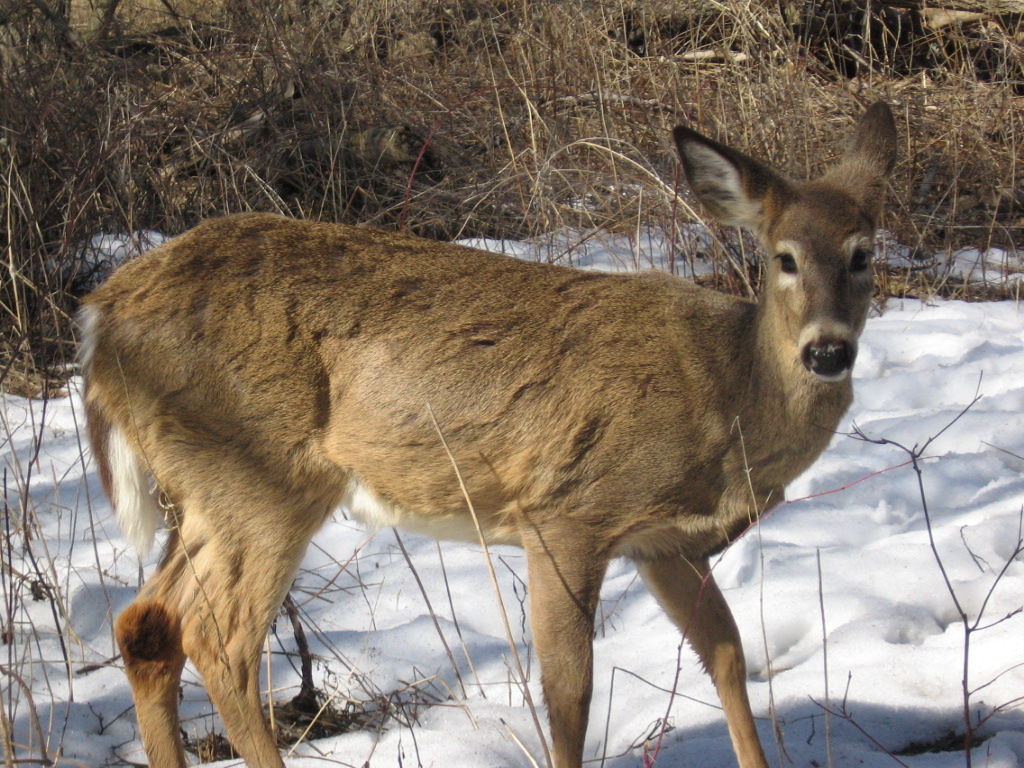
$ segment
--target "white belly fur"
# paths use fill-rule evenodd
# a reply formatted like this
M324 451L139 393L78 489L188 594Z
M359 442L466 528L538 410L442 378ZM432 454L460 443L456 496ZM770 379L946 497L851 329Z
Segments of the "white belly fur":
M399 527L410 532L447 540L478 542L479 536L468 509L465 514L432 516L423 515L406 509L378 495L358 477L352 477L347 486L341 505L359 522L372 529Z

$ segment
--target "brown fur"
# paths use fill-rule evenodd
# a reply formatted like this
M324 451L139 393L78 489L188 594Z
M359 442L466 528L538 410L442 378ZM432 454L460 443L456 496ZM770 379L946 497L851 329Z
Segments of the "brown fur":
M746 695L743 653L732 618L706 562L783 495L783 488L823 450L851 399L849 370L871 298L870 269L858 262L872 243L879 187L892 165L895 131L889 108L876 104L860 121L850 154L827 178L804 184L784 180L765 166L682 127L675 135L688 179L718 218L756 231L772 259L760 304L706 291L670 276L583 273L384 232L251 213L208 222L123 267L86 301L86 394L95 449L108 490L133 462L145 467L180 512L164 561L117 627L151 766L184 765L171 701L184 652L195 662L239 752L251 767L282 766L261 714L258 692L259 645L314 532L341 501L373 520L458 539L475 536L456 476L433 421L449 443L489 541L521 544L527 556L532 624L549 714L555 768L580 768L589 707L594 611L607 561L622 554L636 560L647 583L694 646L718 688L741 767L765 766Z

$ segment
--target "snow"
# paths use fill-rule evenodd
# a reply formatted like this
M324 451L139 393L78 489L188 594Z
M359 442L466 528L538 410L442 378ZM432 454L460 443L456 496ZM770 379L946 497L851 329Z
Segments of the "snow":
M839 434L816 464L788 488L788 500L725 552L714 569L744 638L751 701L770 762L777 766L963 766L964 753L886 754L963 729L964 626L941 569L972 624L968 656L971 718L984 720L973 764L1004 768L1024 766L1024 614L1024 558L1019 551L1024 493L1024 313L1015 303L889 301L867 322L855 374L856 399L841 428L871 440ZM404 702L403 715L373 729L301 744L287 760L293 766L503 766L544 764L540 741L521 689L501 618L503 604L534 701L541 707L538 668L528 645L524 558L516 548L490 550L502 600L496 596L479 546L436 542L388 529L371 534L339 513L313 541L294 592L315 658L316 683L342 700L389 696ZM130 602L139 582L139 563L117 526L85 446L77 379L66 396L43 403L0 393L0 462L6 498L4 700L18 757L60 754L74 765L101 766L144 762L127 683L112 641L111 619ZM585 758L616 768L639 765L656 750L663 717L669 725L655 763L666 768L736 765L712 684L626 561L613 563L605 582L595 642L595 689ZM666 268L666 244L656 233L607 243L575 233L541 243L483 244L588 268ZM295 694L298 681L290 623L282 617L270 637L270 682L280 702ZM184 731L199 738L219 728L196 674L188 668L183 689ZM922 502L927 502L935 550L931 546ZM918 452L921 486L909 452ZM458 668L457 676L432 614ZM772 712L782 743L773 736Z
M74 258L69 261L69 269L64 270L64 278L67 283L82 294L96 287L102 282L103 278L121 263L170 239L157 231L141 230L130 235L120 234L114 235L102 233L96 235L76 253Z
M908 248L895 245L884 254L888 263L894 267L927 272L934 284L939 285L947 280L970 283L977 286L992 286L1019 285L1024 274L1024 255L1021 251L992 248L983 251L976 249L958 249L936 256L922 256Z

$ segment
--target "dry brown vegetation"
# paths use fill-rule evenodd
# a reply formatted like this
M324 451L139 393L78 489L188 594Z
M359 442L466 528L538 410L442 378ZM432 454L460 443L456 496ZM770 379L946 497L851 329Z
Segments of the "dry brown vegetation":
M202 218L242 210L270 210L306 217L406 228L430 237L531 237L563 228L630 233L647 224L675 229L689 218L674 196L679 176L667 139L672 124L687 121L801 177L827 164L855 114L879 97L889 101L898 115L902 155L893 180L887 227L903 245L931 260L956 248L1020 244L1024 221L1024 28L1017 0L949 1L950 12L840 0L768 4L721 0L598 0L436 3L423 0L332 2L73 0L68 3L0 1L0 387L34 395L58 387L73 356L71 313L92 277L83 249L95 232L182 231ZM883 292L926 293L935 287L909 267L880 274ZM944 290L963 296L963 287L945 283Z

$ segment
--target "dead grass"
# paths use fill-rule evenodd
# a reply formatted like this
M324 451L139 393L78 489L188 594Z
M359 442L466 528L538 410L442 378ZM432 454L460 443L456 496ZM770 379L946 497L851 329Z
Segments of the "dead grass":
M95 232L182 231L205 217L243 210L271 210L297 216L406 228L430 237L529 237L563 228L631 233L640 223L672 229L685 219L674 197L679 178L667 138L671 125L685 120L797 175L813 174L834 156L853 115L879 97L890 101L898 114L902 144L885 225L914 252L929 257L963 247L1006 247L1020 242L1024 219L1020 177L1024 123L1024 39L1019 18L1001 17L928 27L920 12L878 6L869 18L850 4L807 5L609 0L602 2L468 2L442 6L424 1L288 4L273 12L253 0L235 0L201 19L164 17L159 24L131 15L127 0L91 27L66 27L27 3L0 16L0 221L0 387L29 394L51 391L65 379L73 352L71 317L90 270L82 249ZM928 273L910 269L881 279L882 292L929 294L937 289ZM970 289L946 283L941 291L970 298ZM742 291L748 279L735 275L724 287Z

